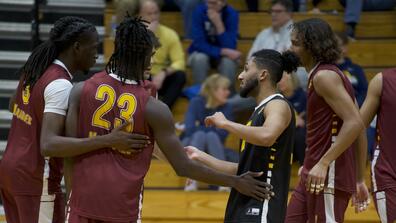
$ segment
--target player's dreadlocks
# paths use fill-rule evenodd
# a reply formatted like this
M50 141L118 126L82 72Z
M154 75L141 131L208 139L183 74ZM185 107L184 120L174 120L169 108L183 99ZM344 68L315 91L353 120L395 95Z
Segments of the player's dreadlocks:
M67 16L59 19L55 23L49 34L49 39L38 46L33 50L27 61L19 71L19 73L22 77L24 81L24 86L30 86L31 89L37 81L45 71L53 62L58 56L62 52L67 49L71 46L79 39L80 35L87 31L92 32L96 32L95 26L86 20L78 17Z
M142 18L130 17L128 13L127 15L117 28L114 44L115 46L114 51L106 66L106 73L114 73L120 77L123 83L126 79L134 80L138 82L144 80L144 72L150 64L150 61L153 51L154 44L146 25L147 22L141 19Z

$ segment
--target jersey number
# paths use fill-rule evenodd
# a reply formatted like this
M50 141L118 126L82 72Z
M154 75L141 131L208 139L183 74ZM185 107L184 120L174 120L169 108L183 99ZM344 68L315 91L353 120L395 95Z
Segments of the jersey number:
M118 98L115 91L111 86L103 84L98 87L95 96L96 100L103 101L103 104L98 107L94 113L92 119L92 125L96 127L102 128L110 131L112 123L108 120L104 119L103 116L109 112L114 106L116 101L116 105L120 110L119 119L117 116L114 120L113 124L115 128L121 125L123 121L129 121L132 123L127 126L125 130L129 132L133 132L133 114L135 113L137 105L137 100L133 94L125 93L121 94Z

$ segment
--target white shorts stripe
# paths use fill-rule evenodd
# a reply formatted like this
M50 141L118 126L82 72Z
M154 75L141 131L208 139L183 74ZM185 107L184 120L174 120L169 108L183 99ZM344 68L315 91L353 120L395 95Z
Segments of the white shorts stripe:
M267 219L268 211L269 200L267 199L265 199L263 203L262 212L261 219L261 223L267 223Z
M137 223L141 223L142 205L143 207L143 194L144 188L143 183L141 187L141 192L139 196L139 206Z
M39 210L39 223L52 223L53 221L54 203L56 194L50 195L48 193L48 179L46 175L44 173L43 180L43 186ZM46 167L48 165L47 160L45 163Z
M327 188L334 189L335 187L335 161L337 160L335 160L331 162L329 166L328 175L328 181Z
M387 223L387 217L386 196L385 191L375 192L376 197L375 198L377 201L377 206L378 212L381 222L382 223Z
M374 150L373 160L371 166L371 173L373 189L373 192L376 192L377 190L377 184L375 176L375 167L377 163L378 158L380 154L379 146L377 145L375 152Z
M325 188L324 191L323 195L324 197L325 215L326 219L326 223L336 223L334 211L334 189Z

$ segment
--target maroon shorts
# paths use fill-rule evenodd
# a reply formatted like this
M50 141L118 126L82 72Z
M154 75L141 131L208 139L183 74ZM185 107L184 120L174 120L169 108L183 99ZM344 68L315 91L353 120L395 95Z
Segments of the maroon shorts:
M1 195L5 212L6 218L7 223L23 223L27 222L32 223L42 222L55 223L64 223L65 216L64 211L64 199L62 194L42 196L13 195L8 190L0 189Z
M337 190L332 190L326 189L317 195L309 193L309 191L306 191L305 183L300 180L300 181L297 187L294 191L292 195L287 208L287 212L285 222L288 223L315 222L344 222L344 214L348 206L348 204L351 194L343 191Z
M378 191L374 193L373 192L373 197L376 209L379 216L381 220L381 222L395 222L396 220L396 188L389 188L382 191Z
M118 221L117 222L107 221L105 221L92 219L85 217L79 215L72 211L71 211L69 215L68 217L67 215L67 223L123 223ZM136 223L131 221L129 222L124 222L127 223ZM139 220L138 222L140 222Z

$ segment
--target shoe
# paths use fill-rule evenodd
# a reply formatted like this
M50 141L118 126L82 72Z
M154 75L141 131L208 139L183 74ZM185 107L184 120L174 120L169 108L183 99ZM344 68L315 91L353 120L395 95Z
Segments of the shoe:
M191 179L187 179L186 184L184 188L184 191L197 191L198 189L197 181Z

